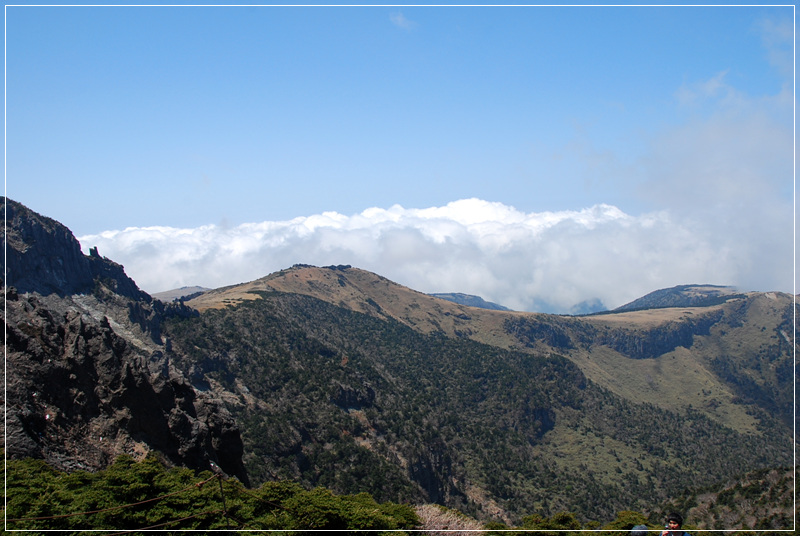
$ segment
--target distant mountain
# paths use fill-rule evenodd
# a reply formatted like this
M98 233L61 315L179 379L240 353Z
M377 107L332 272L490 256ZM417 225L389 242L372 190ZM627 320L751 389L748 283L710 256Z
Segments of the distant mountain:
M574 315L586 315L606 311L607 309L603 302L597 298L586 300L575 305L570 308L569 314Z
M738 292L734 287L710 285L681 285L655 291L629 303L614 309L614 312L618 312L658 308L679 307L703 307L717 305L732 299L741 298L745 295Z
M510 311L507 307L491 302L486 301L479 296L471 295L460 293L431 293L430 295L434 297L446 300L463 305L480 308L493 310Z
M175 289L152 294L152 297L164 302L178 301L182 299L188 300L194 298L211 289L198 286L185 286L178 289Z

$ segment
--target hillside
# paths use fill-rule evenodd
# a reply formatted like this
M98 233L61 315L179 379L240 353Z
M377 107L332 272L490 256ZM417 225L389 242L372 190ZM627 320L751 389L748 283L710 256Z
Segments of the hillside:
M664 505L664 510L673 510L685 512L694 525L706 528L720 530L734 527L738 528L764 530L785 529L791 527L798 512L795 502L795 476L793 467L757 470L719 485L704 487L694 487L674 498Z
M577 365L582 376L605 392L612 406L619 404L677 412L679 434L688 433L683 419L706 418L748 439L771 441L776 433L783 438L771 448L780 460L787 455L792 423L791 364L791 297L773 293L753 293L707 307L664 308L582 317L493 311L444 302L393 283L377 275L347 266L320 268L298 265L251 283L210 292L188 303L211 313L235 316L242 306L284 308L266 304L281 299L281 292L322 300L332 308L324 318L343 319L342 308L382 321L370 329L380 334L383 324L397 322L423 336L463 344L470 340L516 355L547 356L550 363L559 360ZM546 432L547 446L536 445L553 464L567 472L576 470L603 483L618 470L633 482L630 467L642 466L637 478L646 477L657 463L646 464L639 448L610 443L607 434L557 426ZM659 417L647 414L640 422L641 429L658 429ZM334 321L320 319L303 333ZM698 430L689 434L706 442L706 433ZM589 417L593 425L614 418ZM431 342L409 343L416 347L431 347ZM334 342L325 346L338 350L342 342ZM384 354L394 351L389 344L379 351ZM532 495L526 504L539 504ZM629 497L625 492L614 489L620 497ZM514 509L507 504L497 509Z
M791 433L793 400L791 391L792 335L792 296L778 293L748 293L705 307L672 307L579 317L487 310L440 300L394 283L370 272L346 266L321 268L299 265L249 283L210 291L186 303L202 311L230 306L261 298L264 292L284 292L314 297L330 304L385 320L393 319L423 334L439 333L455 339L468 339L500 348L539 355L557 352L579 366L587 378L625 399L637 403L648 403L670 410L700 412L719 423L747 434L776 425L770 415L775 416L784 434Z

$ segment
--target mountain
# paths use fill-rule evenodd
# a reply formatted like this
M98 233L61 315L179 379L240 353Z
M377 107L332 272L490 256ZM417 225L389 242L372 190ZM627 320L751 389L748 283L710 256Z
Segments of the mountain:
M212 462L246 482L242 459L242 441L233 418L218 400L194 390L169 360L169 346L162 337L161 324L171 316L192 317L197 313L182 306L167 307L140 290L119 265L93 251L89 256L83 255L76 239L66 227L7 198L0 207L7 222L6 245L7 280L3 286L5 299L6 401L5 449L8 457L41 457L60 469L101 469L122 453L140 457L151 451L159 452L172 463L197 468L209 468Z
M203 293L211 289L205 287L195 286L185 286L180 288L152 294L152 297L164 302L168 302L179 301L183 299L187 300L198 296Z
M501 305L491 302L486 301L479 296L470 295L461 293L431 293L430 295L434 297L446 300L463 305L468 305L468 306L494 310L509 311L510 309Z
M230 393L226 398L242 426L247 468L253 480L291 478L310 486L322 485L338 491L357 485L379 498L442 503L482 517L513 519L533 511L580 511L583 515L608 516L619 510L651 504L693 482L710 482L745 468L788 459L788 437L740 433L714 422L698 412L675 413L627 401L592 382L572 362L556 354L533 355L432 333L422 334L402 324L343 309L305 295L263 292L258 300L247 300L235 307L207 310L197 321L177 321L168 327L175 348L191 353L183 364L197 388Z
M324 486L340 493L368 492L380 501L442 504L484 519L516 524L523 516L571 511L583 519L612 519L616 512L635 509L652 513L688 488L720 485L747 471L767 471L792 463L794 298L780 293L746 293L702 306L667 307L576 317L484 309L438 299L348 265L323 267L298 265L250 282L209 291L181 303L162 303L139 290L120 266L94 252L85 257L68 229L7 199L9 277L5 285L8 374L6 452L11 457L37 456L65 469L102 467L122 452L138 458L152 451L174 464L206 469L213 463L248 483L290 478L306 487Z
M729 300L744 297L734 287L710 285L681 285L670 288L657 290L629 303L619 307L613 311L618 312L658 308L679 307L700 307L716 305Z

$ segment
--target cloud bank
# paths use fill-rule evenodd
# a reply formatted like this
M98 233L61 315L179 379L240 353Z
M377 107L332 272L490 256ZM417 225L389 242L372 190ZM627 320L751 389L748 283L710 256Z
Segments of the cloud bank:
M100 253L124 265L127 273L146 291L155 292L196 284L214 288L253 280L297 263L319 265L348 264L372 271L421 292L466 292L520 310L555 312L580 312L580 303L598 299L608 308L616 307L659 288L688 283L729 284L748 287L763 286L765 290L789 290L778 266L768 271L748 257L757 245L715 239L700 225L677 221L665 211L637 216L627 215L616 207L602 204L578 211L525 213L505 204L477 199L463 199L438 207L418 209L393 206L387 209L373 207L351 216L330 212L284 221L250 223L228 228L212 225L189 229L162 227L132 228L79 237L84 250L97 245Z
M189 285L217 287L253 280L298 263L324 265L347 264L372 271L421 292L465 292L519 310L553 312L584 312L582 304L600 301L607 308L617 307L657 289L690 283L732 285L745 290L794 292L794 111L791 21L762 20L755 29L762 37L767 62L783 77L779 88L754 97L731 85L727 68L706 80L685 82L674 94L673 122L642 129L643 151L623 165L617 154L589 145L565 146L566 159L585 169L586 179L605 185L606 195L626 191L641 212L632 215L614 206L600 203L582 210L527 213L507 204L472 198L428 208L369 208L354 216L330 212L281 221L189 228L143 227L79 237L85 251L97 245L101 254L121 263L143 289L152 293ZM392 15L393 24L407 28L414 24L398 13Z

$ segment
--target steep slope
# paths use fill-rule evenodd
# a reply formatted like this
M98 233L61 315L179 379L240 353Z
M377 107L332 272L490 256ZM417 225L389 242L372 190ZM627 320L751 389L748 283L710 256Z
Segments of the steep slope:
M791 435L793 420L793 298L781 293L749 293L716 306L692 308L671 308L597 316L587 320L600 334L588 350L571 352L572 358L586 370L595 365L599 371L591 377L605 376L604 385L629 399L650 401L666 408L699 410L719 422L740 430Z
M140 290L119 265L94 253L84 257L76 239L66 227L9 199L2 206L7 223L6 244L8 282L3 287L6 307L3 313L7 372L5 447L10 458L35 456L63 469L99 469L124 452L140 458L150 451L157 451L172 463L207 469L213 461L229 473L247 481L241 459L242 445L239 432L229 412L212 397L196 392L165 355L168 348L161 336L161 324L168 316L192 316L197 314L182 306L165 307Z
M0 197L0 211L6 223L4 238L6 246L6 275L8 282L20 292L35 292L42 295L56 294L60 296L91 293L97 281L104 284L116 294L135 300L148 302L152 299L137 287L134 281L125 274L122 266L105 257L101 258L96 248L91 251L89 256L83 255L79 243L70 230L58 222L34 212L23 205L12 200Z

